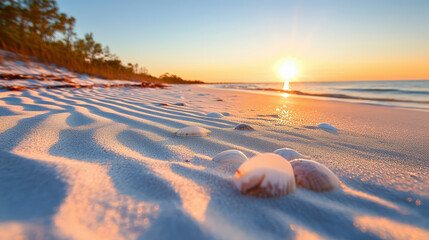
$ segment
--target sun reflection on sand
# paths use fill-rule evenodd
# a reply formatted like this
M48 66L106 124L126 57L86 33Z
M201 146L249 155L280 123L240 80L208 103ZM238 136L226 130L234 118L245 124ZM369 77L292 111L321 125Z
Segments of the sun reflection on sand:
M298 240L322 240L326 239L322 237L317 235L317 234L303 228L295 226L292 224L290 227L292 228L290 229L296 232L295 238L293 239Z
M287 105L283 105L275 110L278 117L279 122L283 125L293 125L300 124L301 122L301 121L297 116L296 112L295 112L290 109L289 109Z
M407 211L402 209L397 205L393 203L373 195L371 195L367 193L356 190L353 189L344 185L342 186L344 193L354 196L362 198L376 203L395 210L401 213L407 214L408 213Z
M363 232L369 232L374 234L378 236L383 239L391 239L396 240L407 239L411 240L412 239L429 239L429 231L407 224L398 222L381 217L371 216L361 216L354 219L354 226L358 228Z

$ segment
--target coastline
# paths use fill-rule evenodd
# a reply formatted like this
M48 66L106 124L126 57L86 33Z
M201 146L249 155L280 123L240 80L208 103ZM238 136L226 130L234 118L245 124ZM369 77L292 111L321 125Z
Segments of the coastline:
M232 89L246 91L257 91L261 93L274 94L284 94L311 98L316 99L357 103L408 108L419 110L429 110L429 101L427 100L429 96L429 80L418 80L410 81L374 81L330 82L291 82L288 89L284 91L282 83L268 83L226 84L206 85L214 88L227 89Z
M78 239L98 236L107 239L166 238L233 239L287 238L304 239L377 239L381 238L402 239L406 236L414 236L418 239L429 236L429 223L426 216L429 212L429 170L427 141L429 112L406 110L399 108L310 99L290 95L286 97L239 91L227 91L194 85L173 85L168 89L127 89L123 88L63 89L42 89L14 92L0 92L0 134L1 152L6 162L0 168L1 215L0 236L20 235ZM343 188L327 193L316 193L299 188L292 195L273 199L260 199L241 195L230 182L231 176L223 167L212 164L211 157L224 150L238 149L250 157L258 153L271 152L282 147L289 147L311 157L331 169L341 180ZM177 129L193 125L201 126L211 131L206 138L181 138L173 135ZM235 125L244 122L256 128L255 132L239 132L232 130ZM331 124L339 129L336 135L316 127L323 122ZM213 118L205 116L209 112L229 113L224 118ZM23 182L30 187L20 187ZM182 107L175 103L186 103Z

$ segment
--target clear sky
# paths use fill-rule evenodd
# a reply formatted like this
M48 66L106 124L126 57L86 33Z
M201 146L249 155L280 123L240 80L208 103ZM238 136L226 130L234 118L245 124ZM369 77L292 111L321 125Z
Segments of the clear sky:
M429 79L429 0L310 0L282 1L222 0L156 0L150 1L128 0L58 0L59 10L76 18L75 30L81 38L86 32L92 32L96 41L109 46L112 52L117 54L124 63L132 62L146 67L152 75L158 76L166 72L176 74L185 79L212 82L270 82L281 81L275 69L276 64L284 57L296 58L300 67L299 81L324 81Z

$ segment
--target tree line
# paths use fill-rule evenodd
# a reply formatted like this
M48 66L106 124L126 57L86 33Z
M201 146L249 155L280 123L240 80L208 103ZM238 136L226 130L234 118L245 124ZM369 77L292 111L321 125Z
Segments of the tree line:
M85 34L83 38L78 38L74 30L75 18L60 12L58 8L55 0L0 0L0 48L9 51L16 53L23 57L30 56L34 57L46 63L51 63L67 68L71 71L93 75L108 79L122 79L140 81L167 82L176 83L190 83L199 81L186 81L177 76L166 73L157 78L148 74L147 69L131 63L124 65L117 55L111 53L109 47L95 41L92 33Z

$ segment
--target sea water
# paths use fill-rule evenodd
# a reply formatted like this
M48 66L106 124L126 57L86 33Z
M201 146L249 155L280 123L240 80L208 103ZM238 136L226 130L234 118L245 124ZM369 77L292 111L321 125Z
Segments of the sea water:
M223 84L214 84L213 87L220 88L248 90L249 91L259 91L270 92L280 94L284 93L329 100L335 100L351 102L403 107L429 110L429 80L406 80L402 81L360 81L338 82L291 82L287 90L283 89L283 83L245 83Z

